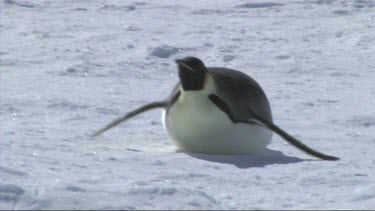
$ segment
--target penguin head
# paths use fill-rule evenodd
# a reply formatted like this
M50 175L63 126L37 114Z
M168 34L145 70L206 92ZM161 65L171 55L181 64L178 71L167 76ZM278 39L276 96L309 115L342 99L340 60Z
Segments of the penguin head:
M204 64L200 59L193 57L188 57L181 59L177 59L176 62L178 65L178 73L181 83L182 87L184 91L197 91L203 89L206 75L207 74L207 70Z

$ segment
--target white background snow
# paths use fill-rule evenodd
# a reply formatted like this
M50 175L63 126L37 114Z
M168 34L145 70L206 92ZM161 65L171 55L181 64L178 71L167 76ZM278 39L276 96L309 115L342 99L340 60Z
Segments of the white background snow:
M147 1L85 0L0 0L0 209L375 209L375 146L375 0L322 0L254 1L228 0L224 1L160 0ZM248 156L224 156L188 154L177 151L162 128L160 117L161 109L145 113L93 139L88 135L119 116L145 103L166 98L178 80L174 59L197 55L209 66L220 66L240 70L250 75L259 82L267 94L271 104L275 123L315 149L342 158L338 162L323 161L310 157L289 145L276 135L269 146L269 154Z

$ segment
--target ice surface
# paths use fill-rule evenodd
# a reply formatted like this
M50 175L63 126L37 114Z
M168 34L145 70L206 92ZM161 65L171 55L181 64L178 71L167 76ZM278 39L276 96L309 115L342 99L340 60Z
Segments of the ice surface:
M374 165L375 121L375 1L318 0L252 1L233 0L217 1L147 1L5 0L0 2L0 209L375 209ZM250 75L260 83L269 97L275 122L308 145L321 151L342 158L338 163L316 160L293 148L275 135L267 152L261 156L224 156L188 154L177 151L163 130L160 119L161 111L145 113L94 139L88 138L90 134L118 116L145 103L165 98L178 80L174 59L190 55L199 57L209 66L223 66L240 70Z

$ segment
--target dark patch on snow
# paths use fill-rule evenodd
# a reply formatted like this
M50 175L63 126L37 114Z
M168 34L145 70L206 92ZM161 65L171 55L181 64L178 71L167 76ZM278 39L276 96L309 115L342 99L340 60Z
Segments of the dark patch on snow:
M52 101L54 102L49 103L47 106L48 109L58 109L75 110L83 110L88 108L91 106L85 105L79 105L75 103L67 101L55 100Z
M0 174L5 173L6 173L19 176L27 176L28 174L26 172L20 171L6 167L0 166Z
M80 7L72 9L72 11L88 11L88 9L87 8L83 8Z
M293 74L301 71L301 69L297 67L292 67L287 73Z
M65 70L65 71L69 73L75 73L79 71L73 67L70 67Z
M21 111L21 110L18 109L14 107L15 106L9 103L4 103L6 104L0 105L0 113L1 115L2 111L6 113L17 113ZM29 105L28 103L30 102L24 102L26 103L22 103L22 105Z
M168 45L165 45L158 47L152 50L150 54L152 56L158 57L161 58L168 58L173 55L176 54L181 51L179 48L173 47Z
M108 160L113 161L117 161L117 159L113 157L109 157Z
M311 102L306 102L301 104L305 105L303 106L314 107L315 105L315 104Z
M344 76L344 73L340 72L334 72L329 74L331 75L329 76L338 77Z
M77 67L70 67L66 69L65 70L65 71L59 73L60 76L72 75L76 76L78 75L84 77L88 75L88 71L85 69L84 69Z
M271 2L264 2L260 3L246 3L241 5L235 6L238 8L249 8L247 9L256 8L268 8L273 7L284 6L284 4L277 3Z
M288 55L280 55L276 56L276 58L282 60L286 60L290 58L292 56Z
M125 150L129 151L138 152L142 152L142 151L135 149L128 148Z
M151 125L161 125L161 123L159 121L151 120L150 124L151 122Z
M100 9L103 10L115 10L128 11L132 11L136 10L136 7L132 5L123 6L117 5L105 5Z
M86 190L82 188L75 186L67 186L65 189L69 191L76 192L86 192Z
M226 14L230 13L232 14L237 12L238 14L238 11L230 10L224 9L226 10L216 9L198 9L200 10L195 10L191 12L191 14L200 15L207 15L222 14Z
M333 11L334 14L343 15L349 15L350 14L349 11L345 10L337 10Z
M138 6L142 6L148 4L145 2L134 2L133 4Z
M344 33L343 31L339 31L334 34L336 37L341 37L345 34Z
M323 99L319 99L316 101L323 103L329 104L338 103L338 101L336 100L329 100Z
M204 15L211 14L221 14L225 11L224 10L214 9L198 9L200 10L195 10L190 13L195 14Z
M213 47L214 45L210 43L204 43L203 46L206 47Z
M8 0L4 0L5 5L6 4L18 6L26 8L33 8L39 6L38 4L31 3L26 1L22 1Z
M375 126L375 117L365 116L356 116L346 121L350 124L354 126L368 128L374 126Z
M99 77L103 77L103 76L100 72L102 69L103 65L101 64L92 62L84 61L84 62L77 64L74 65L62 71L59 71L57 74L60 76L77 76L86 77L90 76L94 77L98 76ZM98 73L94 73L96 70ZM54 73L53 73L51 74L56 74Z
M353 7L357 9L361 9L365 7L365 5L361 4L354 4Z
M223 61L226 62L232 61L235 57L236 56L230 55L226 55L223 57Z
M183 52L190 51L194 52L198 51L198 48L194 47L183 47L185 48L180 48L180 51L185 51Z
M88 118L86 117L78 114L73 117L69 119L71 121L84 120Z
M318 0L316 1L312 1L312 3L319 4L319 5L326 4L331 4L335 1L337 0Z
M358 0L354 2L353 7L357 9L361 9L367 7L367 8L371 8L375 6L375 1L371 0L372 1L366 0Z
M140 31L140 28L133 26L129 26L127 29L127 31Z
M25 193L25 190L22 188L16 185L10 184L5 184L7 185L0 184L0 200L9 201L16 201L19 197Z

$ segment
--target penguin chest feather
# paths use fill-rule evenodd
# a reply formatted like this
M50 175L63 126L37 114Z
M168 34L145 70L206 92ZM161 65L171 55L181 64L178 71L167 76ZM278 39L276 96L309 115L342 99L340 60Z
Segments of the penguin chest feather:
M260 151L265 148L272 138L272 132L269 130L259 125L243 123L233 123L227 114L218 108L207 96L214 93L214 87L208 87L199 91L182 91L180 96L174 104L170 107L168 112L164 111L162 116L164 128L178 147L184 151L214 154L252 154Z

